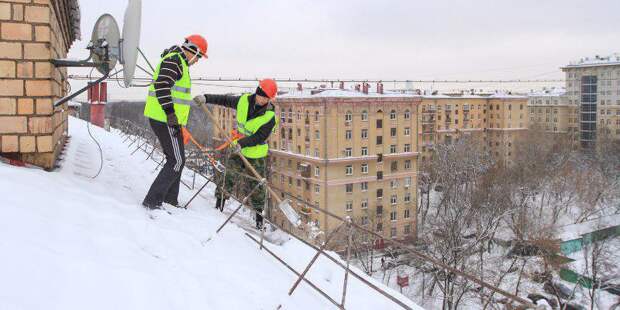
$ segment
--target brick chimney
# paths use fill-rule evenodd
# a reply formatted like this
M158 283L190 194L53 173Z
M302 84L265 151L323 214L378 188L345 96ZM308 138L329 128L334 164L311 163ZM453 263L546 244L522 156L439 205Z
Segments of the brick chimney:
M362 90L364 94L368 94L369 90L369 84L365 82L364 82L362 86Z
M301 83L297 83L297 90L299 91L303 91L303 87Z
M67 83L65 78L68 70L55 68L49 61L53 58L64 58L73 41L77 39L80 30L73 25L79 24L79 17L76 10L77 1L67 0L46 1L28 0L3 0L0 5L0 155L27 162L48 169L54 169L56 159L61 150L68 132L68 104L54 109L53 102L66 95Z
M344 81L340 81L339 85L339 89L344 90Z
M355 91L359 92L360 90L361 92L361 88L360 84L356 84L355 87Z
M380 80L377 84L377 93L379 94L383 94L384 92L383 88L383 84Z

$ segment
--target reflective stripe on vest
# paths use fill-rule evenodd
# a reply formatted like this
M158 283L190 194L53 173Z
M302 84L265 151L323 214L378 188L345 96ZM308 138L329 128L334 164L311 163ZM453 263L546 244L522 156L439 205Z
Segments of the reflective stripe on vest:
M190 105L192 104L191 89L191 79L189 73L188 65L183 58L178 52L173 52L163 56L157 67L153 76L153 81L156 81L160 71L161 63L166 59L177 55L181 59L182 73L181 79L179 79L171 89L171 96L176 116L180 125L186 125L189 117L190 109ZM167 122L167 117L158 100L155 90L154 83L150 85L144 111L145 116L161 122Z
M249 95L244 93L240 98L237 104L237 130L246 136L249 136L257 132L261 127L269 122L273 118L275 118L275 113L270 110L266 111L263 115L257 117L249 120L247 118L249 110ZM241 152L245 157L254 159L267 157L269 147L266 141L261 144L242 148Z

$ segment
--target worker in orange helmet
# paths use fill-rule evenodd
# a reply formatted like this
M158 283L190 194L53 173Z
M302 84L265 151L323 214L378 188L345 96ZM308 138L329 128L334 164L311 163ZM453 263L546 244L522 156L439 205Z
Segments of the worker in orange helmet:
M276 131L277 123L273 103L277 94L277 83L272 79L262 79L259 84L254 94L244 94L240 96L220 95L208 94L196 96L194 100L197 105L201 106L207 103L228 107L236 110L236 120L237 130L243 137L230 143L230 147L234 152L246 157L259 173L264 174L266 165L265 161L268 154L269 147L267 140L272 132ZM250 198L253 207L256 211L256 229L262 229L262 212L265 200L265 191L261 189L253 190L257 185L259 181L247 179L243 187L243 193L249 194L253 191ZM244 163L238 156L232 156L228 163L227 168L241 172L245 172ZM236 174L227 172L224 189L228 192L233 192L233 186L240 181ZM220 188L223 182L218 182L218 188L216 192L216 208L223 210L226 198Z
M166 162L151 186L142 204L146 209L161 209L164 203L178 207L179 205L178 199L180 180L185 161L183 138L181 132L181 126L185 126L188 120L192 101L191 90L192 84L188 68L202 58L207 58L207 51L208 45L206 39L199 35L189 35L180 46L175 45L163 52L159 63L153 75L153 81L150 85L144 111L144 115L148 118L151 127L158 139L166 158Z

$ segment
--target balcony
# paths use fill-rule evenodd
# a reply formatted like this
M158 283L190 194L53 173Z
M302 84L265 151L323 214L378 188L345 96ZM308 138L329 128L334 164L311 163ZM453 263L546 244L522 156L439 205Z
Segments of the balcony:
M306 163L303 163L299 165L298 170L298 176L299 176L306 179L311 177L311 168L310 164Z

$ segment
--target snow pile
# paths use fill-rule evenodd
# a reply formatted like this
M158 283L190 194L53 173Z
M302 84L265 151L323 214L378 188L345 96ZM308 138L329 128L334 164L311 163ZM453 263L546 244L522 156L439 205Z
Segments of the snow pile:
M332 304L302 282L292 296L286 295L296 276L244 236L245 231L234 224L228 226L218 235L215 230L227 216L213 209L212 186L192 203L189 210L173 210L173 216L157 210L157 219L150 219L140 203L155 175L155 164L140 151L131 156L135 144L130 150L119 135L107 133L99 128L91 128L103 148L103 170L96 179L92 179L99 167L99 155L96 144L89 140L84 121L70 118L71 141L60 170L50 173L35 169L19 168L0 163L2 210L0 218L0 309L277 309L333 309ZM399 309L397 305L350 276L346 304L349 309ZM324 258L319 258L307 277L336 300L340 300L344 273L342 269ZM268 244L270 248L300 272L315 252L292 238L280 246ZM385 288L414 309L418 306L395 291ZM187 201L193 192L182 186L180 201Z

